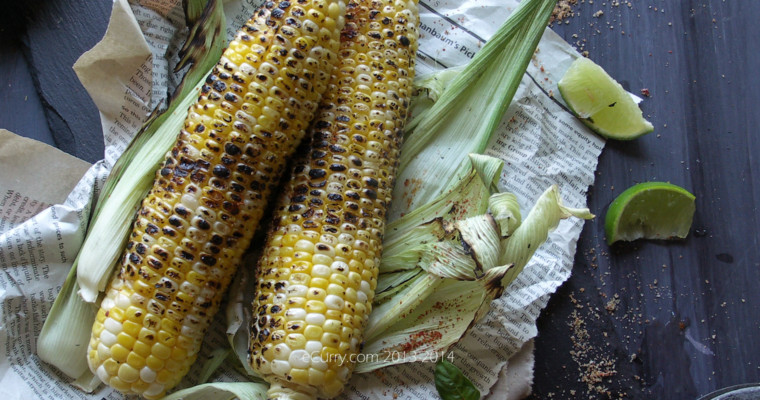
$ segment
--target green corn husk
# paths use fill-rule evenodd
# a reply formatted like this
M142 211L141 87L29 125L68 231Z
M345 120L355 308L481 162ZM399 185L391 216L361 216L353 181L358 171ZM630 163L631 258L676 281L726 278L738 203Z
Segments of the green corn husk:
M552 186L545 191L522 223L519 208L515 196L509 193L496 193L489 196L486 190L497 176L482 181L475 166L467 176L476 176L478 185L472 185L468 179L463 179L443 197L474 199L473 194L478 192L488 200L488 212L451 221L439 216L451 210L450 203L445 201L435 201L398 220L399 224L418 224L413 227L405 226L388 234L385 241L391 244L386 255L393 260L413 260L406 263L393 263L406 268L390 268L380 274L374 308L370 316L366 332L363 362L356 367L356 372L366 372L390 365L423 360L432 360L457 342L488 310L491 301L498 298L524 267L533 254L563 218L593 218L588 209L576 209L563 206L556 186ZM484 166L503 165L500 160L484 156L475 156ZM433 219L414 218L420 215L431 215ZM416 234L416 240L409 239ZM381 267L386 260L385 254Z
M208 383L177 391L164 397L163 400L206 400L208 399L221 400L244 399L249 400L267 400L267 395L268 385L263 383L251 382L216 382L214 383Z
M415 117L407 127L408 133L401 155L397 182L409 182L409 188L400 192L398 197L404 201L394 201L388 214L391 220L403 215L406 210L416 208L432 200L436 195L445 191L450 181L460 173L468 171L464 164L468 154L483 152L492 134L500 123L518 87L530 60L546 27L547 22L556 2L551 0L524 0L464 68L438 73L433 77L422 77L419 82L425 85L426 102L438 97L426 112Z

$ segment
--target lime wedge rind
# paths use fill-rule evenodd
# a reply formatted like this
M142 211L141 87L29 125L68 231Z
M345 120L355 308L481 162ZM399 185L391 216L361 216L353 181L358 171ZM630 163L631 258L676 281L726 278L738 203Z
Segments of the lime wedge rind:
M646 182L632 186L622 193L610 204L605 220L605 232L608 244L612 244L618 241L631 241L639 239L667 240L682 239L687 237L691 227L695 210L695 196L684 188L665 182Z
M586 58L580 57L575 60L558 83L558 88L562 97L570 110L592 130L605 137L620 140L631 140L653 131L653 125L643 117L643 113L638 106L636 99L598 65Z

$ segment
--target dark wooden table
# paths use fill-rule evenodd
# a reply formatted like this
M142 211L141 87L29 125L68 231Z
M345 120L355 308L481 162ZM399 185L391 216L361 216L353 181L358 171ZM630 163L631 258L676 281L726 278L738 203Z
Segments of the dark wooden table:
M641 107L657 130L633 142L609 142L599 161L595 185L589 189L589 207L600 217L586 224L579 245L572 277L558 290L540 319L536 348L534 398L618 398L692 399L726 386L760 381L760 247L759 238L760 166L760 77L760 1L598 1L573 5L574 14L552 28L602 66L632 93L649 92ZM103 155L99 116L70 67L77 57L98 41L105 29L112 1L38 1L9 3L0 17L0 128L39 139L93 163ZM603 216L612 199L633 183L652 180L673 182L690 190L697 195L697 210L691 235L685 240L671 243L641 241L608 247L603 237Z

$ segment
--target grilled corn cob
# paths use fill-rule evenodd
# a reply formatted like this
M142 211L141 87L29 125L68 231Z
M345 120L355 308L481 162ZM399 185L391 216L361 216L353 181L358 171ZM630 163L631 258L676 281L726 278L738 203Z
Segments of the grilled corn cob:
M251 238L286 160L296 147L317 109L337 59L340 32L344 24L345 4L340 0L301 0L292 3L284 1L267 2L239 32L207 79L197 103L190 108L184 128L156 175L154 186L143 201L136 217L120 271L111 281L93 327L88 356L89 366L99 379L122 392L140 394L147 398L158 398L179 382L195 360L205 332Z
M275 223L256 271L256 291L251 328L250 361L252 367L270 382L269 398L293 398L334 397L341 392L351 373L362 343L362 332L371 309L381 252L386 210L389 204L410 96L418 37L418 14L416 0L354 0L347 3L346 25L341 36L340 61L311 130L311 146L296 166L276 212Z

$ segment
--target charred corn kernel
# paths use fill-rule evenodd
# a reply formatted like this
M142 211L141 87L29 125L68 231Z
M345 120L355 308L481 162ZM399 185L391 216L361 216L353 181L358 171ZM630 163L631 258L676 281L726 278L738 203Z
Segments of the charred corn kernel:
M271 190L313 118L338 58L340 32L344 24L345 4L343 0L306 0L297 2L283 1L267 2L243 27L206 80L197 103L190 108L184 127L156 174L153 188L141 204L119 272L112 280L97 316L88 353L89 366L101 380L128 394L136 393L148 398L160 398L180 380L196 359L205 331L219 307L223 295L263 213ZM301 240L296 252L311 252L314 244Z
M257 292L253 305L253 322L251 326L250 361L252 368L270 382L269 398L330 398L338 395L351 375L371 306L377 279L386 210L390 200L411 90L418 35L417 4L415 0L353 0L348 3L347 22L342 35L340 65L335 71L317 117L310 130L311 146L301 154L279 203L273 228L257 268Z

